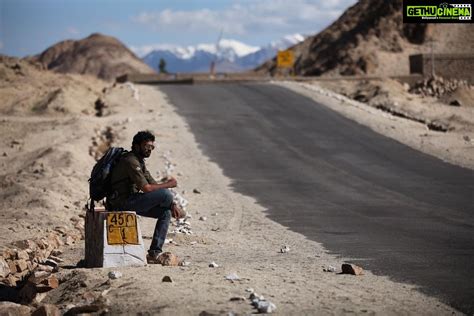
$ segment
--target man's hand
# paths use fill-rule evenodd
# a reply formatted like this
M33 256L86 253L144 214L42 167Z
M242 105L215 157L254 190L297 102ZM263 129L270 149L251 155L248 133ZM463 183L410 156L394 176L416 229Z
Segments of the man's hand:
M165 182L163 183L167 185L167 188L173 188L177 186L177 181L174 177L170 176L168 176Z
M171 210L173 218L178 219L183 218L186 216L186 212L177 204L174 201L171 206Z
M160 189L162 189L173 188L177 186L177 181L174 177L168 176L165 181L161 183L155 184L147 184L143 186L142 191L146 193Z

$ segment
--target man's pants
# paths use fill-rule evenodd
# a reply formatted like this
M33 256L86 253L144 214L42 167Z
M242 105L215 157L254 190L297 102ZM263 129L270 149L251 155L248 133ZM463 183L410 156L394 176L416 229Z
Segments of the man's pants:
M171 217L171 207L173 200L173 194L167 189L160 189L158 190L146 193L138 193L129 197L125 204L125 209L134 211L139 215L158 219L155 228L153 237L149 251L149 255L154 255L162 252L162 247L164 243L167 233Z

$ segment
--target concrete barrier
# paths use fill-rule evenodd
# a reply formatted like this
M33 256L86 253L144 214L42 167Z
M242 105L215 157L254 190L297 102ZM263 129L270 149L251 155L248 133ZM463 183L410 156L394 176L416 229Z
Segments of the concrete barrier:
M142 266L146 265L146 258L145 249L136 213L134 212L112 212L98 211L92 212L88 211L86 215L85 232L85 265L90 268L95 267L112 267L135 266Z

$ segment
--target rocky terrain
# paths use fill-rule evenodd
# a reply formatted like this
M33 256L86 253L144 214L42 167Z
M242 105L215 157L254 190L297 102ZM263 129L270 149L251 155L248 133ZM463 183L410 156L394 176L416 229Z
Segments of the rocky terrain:
M40 54L32 57L30 59L41 63L48 69L62 73L68 73L89 74L105 80L113 80L117 77L126 73L153 73L154 71L150 68L131 51L117 39L106 35L95 33L81 40L68 40L60 42L50 47Z
M321 245L287 229L265 217L265 210L252 199L232 191L231 182L217 165L204 156L184 120L176 114L174 108L156 87L109 83L85 76L59 74L44 70L37 64L5 57L0 60L0 97L7 102L0 103L1 123L0 183L1 187L0 266L1 299L0 314L10 313L15 315L102 314L220 315L230 313L245 314L276 311L282 314L449 314L458 312L437 300L423 294L413 285L398 283L350 264L351 258L340 258L328 253ZM84 256L84 208L88 195L87 179L97 157L111 145L129 148L131 139L137 130L152 129L157 136L158 148L146 163L155 177L171 174L177 178L179 186L175 191L188 201L186 223L173 221L165 249L173 254L165 265L152 265L138 268L84 269L81 262ZM140 218L144 241L150 243L155 220ZM391 119L388 127L395 125L408 133L413 132L401 122ZM44 97L59 89L56 97Z
M345 11L341 17L321 32L292 47L296 57L295 70L296 75L311 76L365 75L393 76L409 74L409 55L419 53L430 53L432 39L435 53L472 53L474 49L474 39L471 35L473 27L469 24L402 24L402 0L389 1L361 0ZM255 69L261 73L278 74L274 58Z

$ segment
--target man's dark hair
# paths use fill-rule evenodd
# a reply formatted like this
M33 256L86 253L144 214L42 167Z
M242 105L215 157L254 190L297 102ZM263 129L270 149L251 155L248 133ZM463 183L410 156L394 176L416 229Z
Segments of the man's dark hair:
M139 145L143 142L148 141L155 141L155 136L149 131L140 131L133 137L132 146L135 145Z

